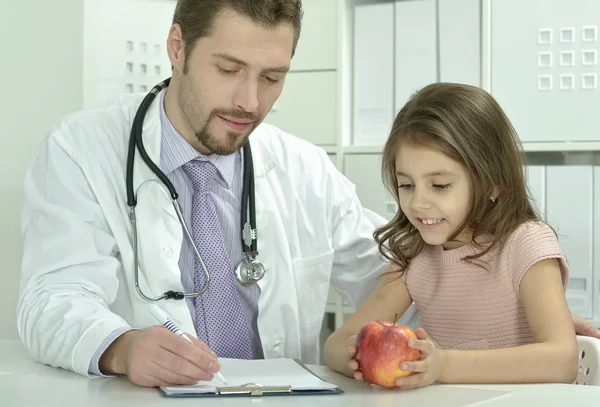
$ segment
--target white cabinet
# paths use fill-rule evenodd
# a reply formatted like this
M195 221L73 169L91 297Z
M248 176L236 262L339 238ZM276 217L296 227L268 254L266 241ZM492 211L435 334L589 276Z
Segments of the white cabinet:
M600 138L600 95L598 80L600 73L597 56L600 51L598 30L600 26L600 2L587 0L524 1L520 0L491 0L491 92L505 110L523 141L531 142L596 141Z
M171 65L167 55L165 43L171 25L175 2L169 1L113 0L85 0L83 19L83 40L84 44L83 73L84 108L89 108L104 104L123 93L148 92L151 88L171 74Z
M439 48L440 82L448 82L462 83L481 87L481 19L480 0L452 0L450 1L438 1L439 41Z
M381 174L381 154L346 154L344 157L344 173L347 178L356 185L357 194L363 206L379 214L387 219L391 219L395 214L397 206L395 201L385 189L383 185Z
M585 165L577 166L564 166L548 166L546 170L546 218L548 223L555 228L558 234L559 244L568 262L570 274L566 296L571 312L587 318L592 318L593 252L593 221L594 217L593 194L593 167Z
M395 76L394 80L395 94L395 106L394 113L398 112L407 101L412 94L424 86L437 81L437 55L436 2L432 0L412 0L408 1L395 1Z
M594 225L593 248L593 255L594 267L593 272L594 278L592 291L593 297L593 302L595 306L594 315L594 320L599 321L598 323L600 326L600 212L600 166L594 166L594 204L595 212L593 218Z
M279 127L283 130L318 145L336 145L337 131L337 75L335 71L323 71L321 72L292 72L288 73L283 91L281 95L264 121Z
M381 145L387 139L393 118L394 98L394 2L390 3L364 4L357 5L354 9L354 74L353 145Z
M291 71L316 70L329 70L336 69L337 65L337 4L336 0L303 0L304 15L300 38L296 49L296 53L292 60Z
M545 219L546 184L546 167L541 165L531 165L524 168L527 184L532 202L538 211L538 214Z

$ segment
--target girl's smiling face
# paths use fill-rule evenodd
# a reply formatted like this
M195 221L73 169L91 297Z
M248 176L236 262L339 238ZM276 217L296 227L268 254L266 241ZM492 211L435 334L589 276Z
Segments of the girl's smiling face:
M472 188L470 178L466 170L462 165L436 150L423 146L406 143L402 143L396 153L395 160L396 174L400 207L409 220L418 230L426 243L432 245L443 245L445 249L452 249L463 245L471 240L471 234L465 229L454 241L448 242L449 238L464 221L471 207L472 195Z

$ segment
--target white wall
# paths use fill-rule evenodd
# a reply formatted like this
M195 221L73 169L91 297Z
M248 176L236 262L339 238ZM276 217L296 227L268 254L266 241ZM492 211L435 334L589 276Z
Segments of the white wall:
M24 172L37 146L51 127L61 116L82 106L82 28L83 0L71 0L51 1L45 0L3 2L0 14L0 48L2 52L0 75L3 81L0 108L2 115L0 122L0 188L1 192L0 209L0 254L2 265L0 292L0 339L17 339L15 310L20 274L21 251L20 213Z

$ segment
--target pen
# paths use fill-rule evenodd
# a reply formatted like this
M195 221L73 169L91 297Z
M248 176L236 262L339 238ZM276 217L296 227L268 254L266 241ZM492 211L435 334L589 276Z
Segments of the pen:
M179 328L168 314L155 304L151 304L150 310L154 317L164 326L173 333L178 335L182 337L191 343L193 343L191 339ZM219 371L213 374L226 385L228 384L225 379Z

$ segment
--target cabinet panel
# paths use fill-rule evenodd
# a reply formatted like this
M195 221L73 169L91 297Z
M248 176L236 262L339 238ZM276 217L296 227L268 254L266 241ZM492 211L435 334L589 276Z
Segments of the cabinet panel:
M545 218L546 196L546 166L541 166L533 165L524 167L525 173L530 196L539 214L543 218Z
M304 12L301 34L291 66L292 71L299 70L316 70L337 69L337 41L338 37L337 28L337 7L336 0L302 0Z
M592 314L592 253L593 231L592 225L593 215L593 166L547 166L547 175L546 213L548 223L553 226L558 234L559 244L568 262L570 274L569 283L566 295L571 311L589 319Z
M532 142L581 141L598 141L600 126L598 76L600 75L597 58L598 50L598 29L600 25L600 2L593 0L556 0L551 2L543 0L491 0L491 91L506 112L523 141Z
M283 91L281 95L264 121L279 127L284 131L318 145L335 145L337 130L337 72L292 72L288 73Z
M452 1L439 1L439 32L440 72L440 81L462 83L481 87L481 33L480 0L454 0Z
M394 199L388 194L383 185L381 174L381 154L350 154L344 156L344 173L348 179L356 185L357 194L363 206L375 212L389 220L394 216L397 206Z
M409 1L396 1L395 8L395 114L399 111L413 93L426 85L437 81L437 69L436 8L434 0L411 0Z
M594 264L593 275L593 280L594 280L592 292L594 299L595 308L593 318L596 321L600 321L600 166L594 166L594 212L593 216L594 222L593 255L592 255Z
M394 3L380 3L376 4L362 4L354 7L354 74L353 145L381 145L387 138L393 120L394 98Z

